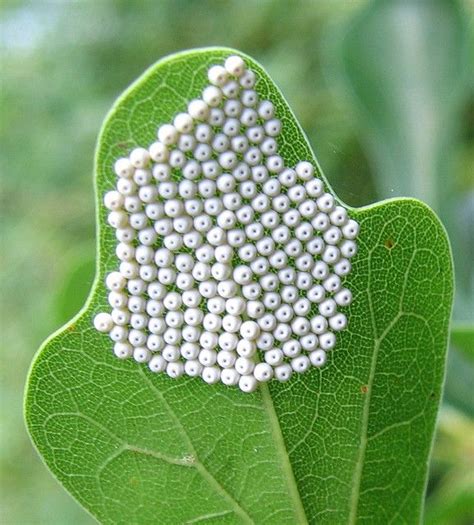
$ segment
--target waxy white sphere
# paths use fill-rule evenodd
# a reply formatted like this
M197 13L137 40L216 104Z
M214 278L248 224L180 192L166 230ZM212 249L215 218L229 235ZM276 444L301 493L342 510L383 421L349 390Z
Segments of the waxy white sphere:
M138 363L146 363L151 372L167 374L172 380L187 375L207 382L239 387L244 392L253 392L262 381L289 381L294 373L305 373L311 366L320 367L326 363L326 352L338 346L336 334L347 327L353 297L345 282L352 269L351 258L356 256L359 225L323 186L312 161L302 160L291 167L279 151L283 126L277 103L262 97L256 74L247 67L242 57L234 55L208 69L209 84L203 88L201 96L181 106L169 123L162 123L157 130L158 139L146 149L138 146L114 163L115 183L103 196L109 226L114 229L116 265L105 278L111 312L99 312L92 321L96 330L110 335L114 353L119 359L133 358Z
M244 60L239 56L234 55L229 57L225 60L224 66L228 73L233 76L239 77L243 75L246 69Z

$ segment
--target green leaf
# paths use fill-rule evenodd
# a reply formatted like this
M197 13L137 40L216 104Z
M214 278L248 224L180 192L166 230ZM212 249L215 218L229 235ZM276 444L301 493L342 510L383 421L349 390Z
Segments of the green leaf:
M104 276L115 267L113 230L107 226L101 195L114 184L113 161L136 145L152 143L157 127L200 93L206 82L206 69L235 51L213 48L173 55L152 67L119 99L108 116L100 136L96 159L98 226L98 274L88 302L78 316L46 342L35 357L28 380L25 403L26 422L36 448L63 486L102 523L356 523L418 522L421 516L433 432L442 388L453 289L451 255L445 231L434 214L421 202L410 199L392 200L349 212L361 225L359 248L348 283L354 294L354 301L348 310L349 328L341 334L326 366L295 377L287 384L272 382L251 394L189 378L175 380L151 373L143 366L113 357L110 340L92 329L92 317L107 305ZM258 92L273 101L284 124L280 150L288 165L314 157L303 133L279 91L262 68L248 57L244 57L259 77Z
M462 122L459 111L467 99L471 83L469 73L473 59L472 50L468 49L468 13L463 11L461 2L448 0L413 1L406 0L375 0L370 2L353 17L342 32L339 52L344 83L361 116L358 123L376 175L375 182L379 198L390 196L414 196L429 204L439 215L446 226L452 243L456 270L456 290L455 319L471 321L474 310L473 266L463 254L473 251L472 231L465 224L472 222L472 176L469 182L469 168L456 172L453 163L453 150Z
M465 356L469 358L472 361L474 361L474 325L470 324L459 323L455 323L451 328L451 342L453 346L463 352Z
M447 364L443 401L449 405L456 407L472 417L474 414L474 398L472 394L472 379L474 376L474 327L467 324L456 323L451 326L449 358Z

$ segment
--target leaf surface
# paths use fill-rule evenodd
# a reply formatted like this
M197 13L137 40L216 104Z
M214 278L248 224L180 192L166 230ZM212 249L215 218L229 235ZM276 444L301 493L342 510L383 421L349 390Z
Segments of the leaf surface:
M349 212L361 225L359 248L348 283L355 300L347 310L349 328L341 333L326 366L295 377L287 384L272 382L251 394L189 378L175 380L148 372L147 367L114 358L109 338L94 331L91 318L107 306L104 276L115 267L114 232L107 225L101 194L114 186L113 161L137 145L152 143L158 125L167 121L205 86L207 68L235 51L215 48L188 52L165 59L148 70L115 104L100 134L95 164L98 218L98 256L97 277L87 304L76 318L45 342L35 358L28 379L25 402L26 422L34 443L48 467L70 493L102 523L282 523L413 523L420 520L433 432L441 394L453 288L451 256L445 232L435 215L421 202L409 199L392 200ZM273 101L285 128L278 146L288 166L313 157L309 144L277 87L257 63L244 57L259 77L258 94Z

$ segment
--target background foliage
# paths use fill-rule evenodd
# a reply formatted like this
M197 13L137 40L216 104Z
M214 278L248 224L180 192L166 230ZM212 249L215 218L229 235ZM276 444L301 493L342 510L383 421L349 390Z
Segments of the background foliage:
M93 522L52 479L32 449L23 426L21 411L23 384L31 357L42 340L79 310L92 281L94 262L94 214L91 176L94 145L100 125L114 98L152 62L172 51L204 45L227 45L241 49L261 62L280 87L306 131L326 175L339 195L354 207L396 194L379 182L389 171L374 151L372 136L360 111L362 98L353 87L363 67L345 68L344 55L347 21L376 11L367 0L248 1L122 1L92 0L75 2L9 1L0 5L1 100L2 238L2 390L1 461L3 505L0 522L15 524L83 524ZM433 1L424 3L437 9L430 14L431 30L439 29L445 9L454 10L455 42L447 31L442 34L453 50L446 60L456 60L456 68L436 66L435 71L447 85L457 86L450 91L455 99L447 112L445 95L435 92L431 111L443 111L443 119L426 119L416 133L443 130L443 139L437 143L427 176L441 188L441 204L433 204L444 220L455 243L455 264L462 279L455 317L466 326L472 321L472 292L473 228L474 96L466 64L472 64L472 2ZM473 363L472 353L451 349L445 403L441 416L427 507L427 523L469 523L469 509L473 509L472 444L474 406L471 391ZM468 329L459 330L455 346L468 349L472 343ZM407 76L423 92L437 77ZM357 65L364 56L375 69L377 56L368 55L362 48L350 58ZM427 64L440 40L434 38L421 64ZM379 49L390 49L390 32L384 32ZM389 114L386 130L395 128L394 115ZM401 185L396 193L412 194L412 188ZM401 0L408 11L419 1ZM399 59L393 66L406 72L406 63ZM420 108L415 99L413 110L415 117Z

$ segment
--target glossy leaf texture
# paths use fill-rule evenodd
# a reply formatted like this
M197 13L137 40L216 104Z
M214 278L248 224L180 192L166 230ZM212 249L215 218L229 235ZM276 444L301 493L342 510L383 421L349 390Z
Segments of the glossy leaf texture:
M114 184L113 161L137 145L151 144L157 128L199 93L207 83L206 70L236 51L212 47L171 56L149 69L115 104L100 134L95 164L98 218L98 274L86 307L75 318L45 343L35 357L28 380L25 403L26 422L34 443L50 470L76 499L102 523L229 523L359 523L418 522L421 516L433 433L442 389L453 288L450 248L444 229L432 211L419 201L408 199L391 200L349 212L361 225L358 251L348 283L355 297L348 310L349 328L342 332L326 366L295 377L288 383L270 382L251 394L189 378L175 380L149 372L145 366L113 357L111 340L95 331L91 319L107 305L104 276L115 267L114 233L107 223L101 195ZM258 93L273 102L284 125L278 148L288 165L314 157L307 140L277 87L260 66L247 56L243 57L258 76Z

